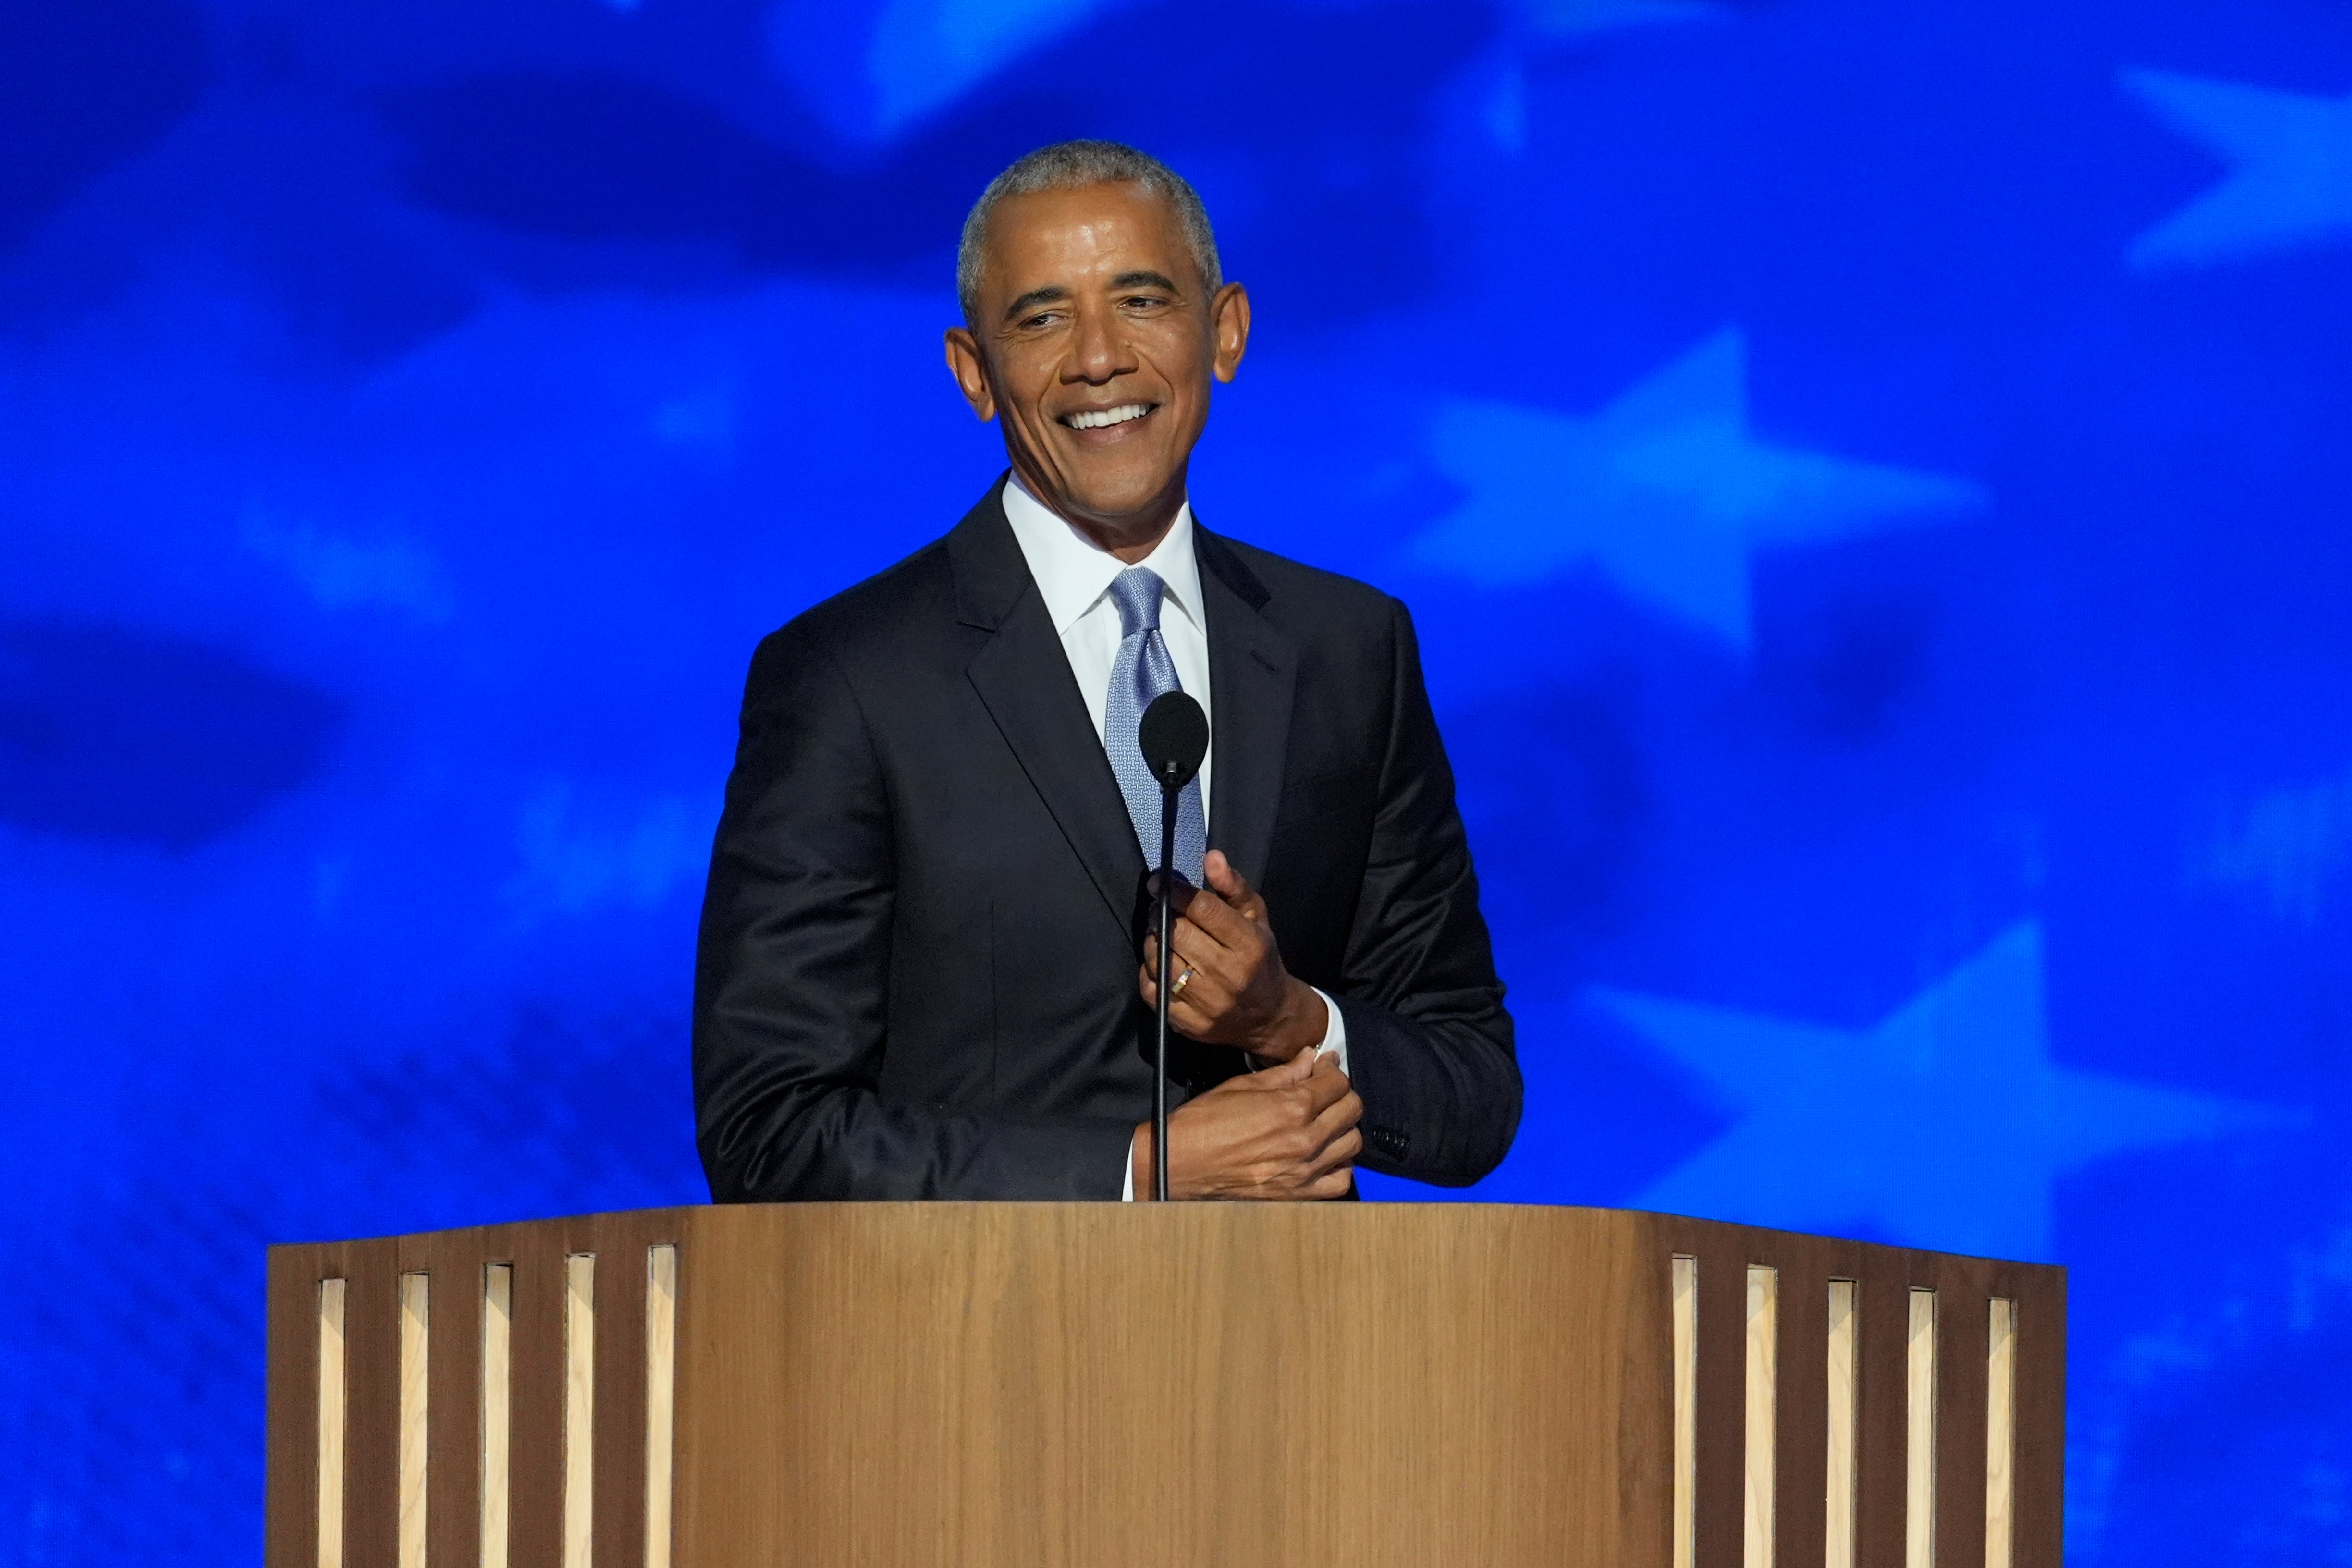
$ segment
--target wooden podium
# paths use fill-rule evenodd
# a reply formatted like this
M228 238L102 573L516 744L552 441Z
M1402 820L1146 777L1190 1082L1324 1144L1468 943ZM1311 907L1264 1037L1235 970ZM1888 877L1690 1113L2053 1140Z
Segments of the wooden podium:
M270 1251L268 1553L269 1568L2053 1568L2060 1562L2065 1321L2063 1271L1631 1212L1472 1205L874 1205L654 1210Z

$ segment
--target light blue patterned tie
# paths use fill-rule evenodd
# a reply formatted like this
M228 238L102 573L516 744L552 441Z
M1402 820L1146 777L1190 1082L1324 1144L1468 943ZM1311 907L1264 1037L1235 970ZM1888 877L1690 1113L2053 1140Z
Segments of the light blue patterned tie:
M1157 869L1160 843L1163 792L1142 758L1138 742L1142 711L1160 695L1182 689L1159 626L1164 583L1153 571L1139 566L1127 568L1109 584L1108 593L1120 616L1123 634L1110 679L1105 724L1105 746L1148 865ZM1196 775L1180 793L1172 868L1194 885L1202 885L1206 837L1200 781Z

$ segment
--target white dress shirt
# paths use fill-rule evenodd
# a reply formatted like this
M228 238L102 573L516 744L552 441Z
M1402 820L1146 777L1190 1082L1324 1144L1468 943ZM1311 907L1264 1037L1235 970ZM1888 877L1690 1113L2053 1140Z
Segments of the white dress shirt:
M1107 589L1128 564L1098 546L1009 478L1002 489L1003 507L1087 707L1099 742L1104 737L1109 683L1123 635L1121 617ZM1199 701L1214 728L1207 629L1193 538L1193 521L1187 501L1159 544L1140 563L1160 576L1164 584L1160 628L1183 690ZM1318 988L1327 1010L1327 1031L1318 1053L1333 1055L1343 1071L1348 1068L1344 1021L1338 1006ZM1213 823L1213 741L1199 772L1203 821ZM1122 1199L1133 1199L1135 1174L1130 1160Z

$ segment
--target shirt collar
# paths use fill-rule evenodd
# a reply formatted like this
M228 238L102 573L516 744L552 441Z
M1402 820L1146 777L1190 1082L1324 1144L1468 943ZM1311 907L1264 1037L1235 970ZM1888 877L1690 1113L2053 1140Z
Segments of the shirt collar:
M1002 504L1058 637L1102 600L1109 584L1127 566L1031 495L1015 477L1008 476L1002 491ZM1157 574L1165 584L1164 605L1171 605L1196 627L1204 627L1192 514L1187 500L1157 547L1139 563Z

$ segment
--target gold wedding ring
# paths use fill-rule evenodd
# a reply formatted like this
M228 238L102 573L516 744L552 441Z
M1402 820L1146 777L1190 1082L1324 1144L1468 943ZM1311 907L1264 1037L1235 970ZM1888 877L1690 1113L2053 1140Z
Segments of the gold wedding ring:
M1193 974L1194 971L1190 965L1175 979L1171 987L1170 995L1171 1001L1179 997Z

